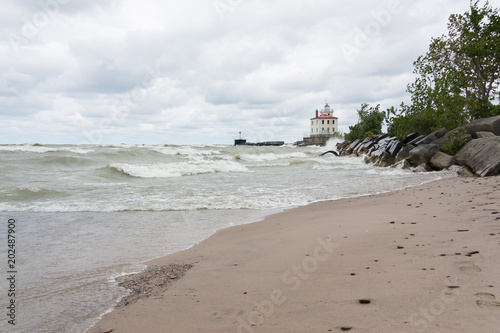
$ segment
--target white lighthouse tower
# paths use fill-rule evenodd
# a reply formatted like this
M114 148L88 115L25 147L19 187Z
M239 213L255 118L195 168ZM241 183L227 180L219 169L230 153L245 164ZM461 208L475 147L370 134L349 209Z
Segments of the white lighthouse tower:
M310 137L322 137L331 136L338 131L338 118L333 116L333 111L327 102L325 106L320 112L316 109L316 114L314 118L311 118L310 131Z

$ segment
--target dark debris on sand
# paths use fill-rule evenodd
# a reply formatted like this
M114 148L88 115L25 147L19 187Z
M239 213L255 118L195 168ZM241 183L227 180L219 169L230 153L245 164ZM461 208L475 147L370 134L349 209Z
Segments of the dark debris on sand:
M148 267L145 271L137 274L121 277L118 279L119 285L129 290L131 292L120 301L117 307L125 306L142 299L152 296L159 296L167 290L173 282L183 277L184 275L194 265L188 264L181 265L175 264L170 264L172 265L152 266Z

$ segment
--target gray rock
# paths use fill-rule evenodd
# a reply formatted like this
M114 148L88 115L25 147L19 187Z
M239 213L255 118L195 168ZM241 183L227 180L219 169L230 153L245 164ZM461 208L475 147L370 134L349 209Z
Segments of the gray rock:
M411 144L407 144L409 145L406 145L397 153L396 158L397 161L405 160L405 159L409 158L410 154L410 152L415 146Z
M484 138L495 137L495 134L491 132L485 131L480 131L475 134L477 134L477 138Z
M387 152L383 152L379 157L375 163L374 165L376 166L383 167L387 167L393 165L396 161L395 157L389 153Z
M398 152L402 149L403 145L403 143L397 140L393 140L389 145L387 149L388 153L394 157L396 156Z
M495 175L500 173L500 137L491 137L493 138L478 139L472 140L467 144L456 154L457 163L463 166L467 166L471 169L478 175L483 176L481 177Z
M357 146L357 145L362 141L358 139L353 141L345 148L346 153L349 154L353 153L353 152Z
M355 152L357 155L367 153L370 148L375 145L375 142L373 138L369 137L370 138L366 138L356 147Z
M416 132L408 134L406 138L404 139L402 143L405 144L407 144L419 137L419 134Z
M417 142L416 141L416 145L428 144L444 136L449 131L445 128L443 128L438 130L437 130L424 137L424 138Z
M417 137L408 143L408 145L411 145L416 146L417 144L417 142L419 142L424 138L426 137L423 135L421 135Z
M408 169L411 168L411 165L407 158L403 160L399 161L392 165L391 167L394 168Z
M473 121L459 128L460 129L464 129L474 138L478 138L477 133L485 131L494 133L496 136L500 136L500 115L494 117L479 119Z
M456 160L454 156L451 156L445 153L438 151L431 159L429 163L434 168L439 170L446 169L450 167L456 163Z
M414 165L418 165L424 163L428 163L430 160L439 149L439 146L434 144L423 144L416 147L409 152L409 158L413 161Z
M373 137L373 138L375 142L376 143L377 143L381 140L389 136L386 134L380 134Z
M420 173L421 172L431 172L432 170L432 168L426 163L422 163L412 170L414 172Z
M474 177L474 174L468 167L464 166L454 166L454 170L456 171L459 176L464 177Z

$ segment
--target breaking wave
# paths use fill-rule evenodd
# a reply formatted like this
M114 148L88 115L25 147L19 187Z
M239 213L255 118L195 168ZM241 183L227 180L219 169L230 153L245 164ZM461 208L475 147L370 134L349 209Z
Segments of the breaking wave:
M183 162L169 163L164 163L140 165L125 163L112 163L107 167L133 177L144 178L163 178L189 176L211 173L240 172L247 172L249 171L245 166L233 161L221 160L210 161L208 160L204 160L200 161Z

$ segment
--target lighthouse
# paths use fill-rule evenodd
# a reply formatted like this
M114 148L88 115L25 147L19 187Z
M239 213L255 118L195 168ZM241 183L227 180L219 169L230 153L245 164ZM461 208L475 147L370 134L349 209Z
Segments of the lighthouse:
M303 136L303 141L299 141L294 143L299 146L316 145L324 146L328 140L334 136L338 131L338 118L333 115L333 111L327 102L324 107L320 112L316 109L315 113L315 117L310 118L310 130L308 136Z
M310 137L331 137L334 133L338 132L338 118L333 116L333 111L327 102L324 108L319 112L317 109L316 112L315 117L310 119Z

